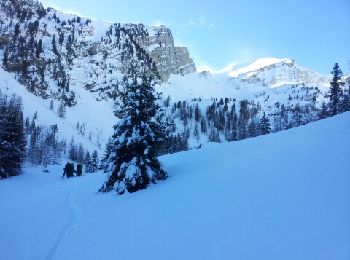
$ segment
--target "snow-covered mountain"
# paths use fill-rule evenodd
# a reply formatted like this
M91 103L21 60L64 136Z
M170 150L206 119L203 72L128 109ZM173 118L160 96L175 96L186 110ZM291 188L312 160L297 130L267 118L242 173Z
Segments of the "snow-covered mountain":
M130 63L136 63L140 73L144 68L155 69L164 81L172 74L183 74L194 72L196 68L185 47L175 47L173 38L170 30L163 26L149 27L142 24L123 24L119 23L111 24L60 12L51 8L44 9L40 3L32 0L26 1L22 0L18 1L0 0L0 55L3 68L8 71L16 73L20 82L27 86L28 90L43 98L51 98L60 99L70 106L75 105L75 89L84 88L93 92L97 92L100 98L110 98L115 99L123 85L122 78Z
M324 85L329 85L330 79L315 72L310 69L301 66L297 64L294 60L290 59L263 58L257 60L245 67L243 67L229 73L229 75L236 81L238 81L236 85L241 85L245 86L254 84L269 87L276 87L287 84L310 84L323 86Z
M187 48L175 46L171 30L163 26L149 26L141 24L108 23L44 8L40 2L33 0L0 0L0 93L2 129L2 151L8 161L1 159L2 165L7 165L13 154L25 154L26 159L22 164L22 177L0 180L0 259L277 259L349 259L350 210L348 200L350 192L349 138L350 112L317 122L312 122L332 115L328 106L330 78L298 64L292 59L263 58L248 64L237 65L234 70L223 73L198 72ZM159 159L170 178L158 184L155 190L150 184L146 190L117 197L112 192L103 196L95 196L98 190L106 179L106 175L98 171L99 161L113 132L113 125L119 120L114 111L119 107L120 97L128 86L126 77L131 70L137 84L140 75L155 76L157 84L155 88L163 97L158 101L168 118L170 135L158 148ZM68 161L84 164L85 176L61 180L63 164ZM342 102L338 113L350 110L350 75L344 78ZM18 116L8 117L12 110L5 107L15 99ZM0 165L0 178L9 178L6 168ZM17 137L4 139L9 132ZM16 139L23 141L16 146ZM208 142L223 142L220 145Z
M102 101L96 102L96 100L89 91L82 89L76 93L76 98L77 102L75 106L66 108L65 117L59 117L58 112L60 106L60 102L56 101L51 102L35 95L27 91L26 87L17 82L14 76L0 68L0 89L2 94L10 96L14 94L22 99L24 119L28 117L31 122L36 113L35 123L39 126L44 126L48 127L52 125L57 125L58 129L58 139L69 141L73 138L76 144L82 143L85 149L92 151L97 150L101 152L104 148L108 138L112 135L113 131L112 127L116 120L113 111L113 106L110 102Z
M38 98L37 104L43 104L45 109L33 104L39 115L47 113L50 103L54 104L53 122L57 116L57 109L62 104L67 107L65 122L60 118L55 121L62 122L62 132L66 124L82 126L90 144L103 148L112 130L115 119L113 113L114 105L124 87L123 78L131 63L136 64L137 72L152 71L160 75L161 81L156 87L157 91L163 93L163 101L169 117L173 119L176 126L175 133L186 135L190 142L190 147L197 147L208 141L237 140L225 136L224 132L235 115L240 118L241 105L247 103L250 110L250 117L245 123L258 122L260 117L265 113L274 121L281 110L286 110L288 115L283 127L273 127L273 132L294 126L292 119L295 112L303 114L303 119L298 116L297 125L316 120L329 88L330 79L298 64L292 59L263 58L224 74L212 74L208 72L198 72L186 47L176 47L170 30L164 26L152 27L140 24L107 23L60 12L51 8L45 9L38 1L20 1L0 0L0 57L2 70L0 74L2 80L9 78L14 79L20 83L7 84L9 89L6 93L16 93L24 98L28 91ZM213 121L218 120L220 114L224 122L222 127L216 122L205 122L209 107L215 105L217 110L213 115ZM194 118L194 111L197 106L200 111L200 120ZM31 118L33 111L32 107L27 115ZM66 134L66 140L70 139L73 134ZM197 134L199 127L205 132ZM225 104L219 100L225 100Z
M277 88L287 86L292 86L317 87L324 91L329 91L330 76L324 76L308 68L303 67L299 65L292 59L262 58L244 66L239 66L234 70L227 73L212 73L208 71L180 76L176 75L172 75L168 81L158 88L165 94L175 98L176 100L196 98L200 97L203 99L207 99L225 97L229 97L253 99L256 94L263 91L268 92L273 92L272 88Z

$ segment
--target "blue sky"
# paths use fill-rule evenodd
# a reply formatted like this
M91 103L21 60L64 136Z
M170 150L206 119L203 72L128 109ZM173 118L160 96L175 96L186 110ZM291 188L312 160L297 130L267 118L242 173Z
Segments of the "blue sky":
M188 47L197 67L203 68L207 67L217 70L238 62L244 62L264 57L293 58L300 64L323 73L329 73L334 63L338 61L344 72L350 71L350 0L295 0L291 1L269 0L217 0L213 1L185 0L164 1L158 0L149 0L145 1L137 0L41 0L46 5L102 20L114 22L141 22L149 25L164 24L172 30L177 45L184 45Z

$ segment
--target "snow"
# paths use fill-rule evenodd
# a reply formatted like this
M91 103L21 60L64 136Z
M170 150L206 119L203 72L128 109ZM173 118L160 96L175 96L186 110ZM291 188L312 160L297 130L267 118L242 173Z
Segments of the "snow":
M176 75L171 75L169 81L155 87L157 92L162 92L164 100L169 95L172 102L187 100L191 100L194 98L198 98L210 100L213 98L229 97L233 97L236 93L234 88L230 82L228 76L218 75L214 75L210 78L203 77L196 73L192 73L184 76Z
M270 66L274 64L283 63L292 64L293 62L291 59L287 58L282 59L274 58L261 58L257 60L248 65L249 66L239 68L236 70L230 72L229 75L231 77L236 77L240 75L240 74L244 74L250 72L258 70L265 67Z
M350 166L348 162L350 154L350 112L338 116L286 131L233 143L217 144L207 144L203 149L164 156L160 158L169 175L167 180L140 192L118 196L114 193L100 194L96 193L107 177L103 173L91 174L78 178L60 180L63 166L50 166L50 173L43 173L40 168L25 168L22 176L0 181L0 206L1 210L0 235L1 259L241 259L330 260L350 260Z
M311 70L303 67L297 64L292 60L287 58L283 59L271 58L262 58L245 67L242 67L230 73L230 77L224 73L219 74L207 72L197 73L193 73L182 76L178 75L171 75L168 81L156 87L156 90L163 93L164 98L170 96L172 102L187 100L189 101L195 98L205 100L211 100L214 98L234 98L238 100L246 99L249 100L254 100L264 91L265 100L268 95L276 96L271 100L272 104L285 98L283 96L275 95L276 92L281 92L287 86L297 85L298 89L305 87L318 87L323 93L328 91L330 79ZM294 90L287 90L289 95ZM320 99L320 105L324 99Z
M71 108L67 107L65 118L59 118L57 112L59 105L58 101L54 99L54 110L49 109L51 99L44 100L27 91L25 87L17 82L13 75L0 68L0 90L5 94L10 95L15 94L22 99L24 111L24 116L31 119L36 111L38 115L37 123L46 126L57 124L58 130L59 138L66 139L68 143L73 136L76 143L83 143L85 148L92 150L103 150L108 139L113 134L113 129L116 119L113 113L113 108L112 104L105 101L96 102L96 98L88 91L81 88L73 88L77 98L77 105ZM85 133L81 134L76 128L77 122L85 129ZM91 141L88 139L91 132Z

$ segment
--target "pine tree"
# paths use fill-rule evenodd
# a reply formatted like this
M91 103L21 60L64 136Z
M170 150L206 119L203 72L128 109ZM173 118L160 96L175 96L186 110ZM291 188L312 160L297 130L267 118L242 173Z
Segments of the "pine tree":
M77 157L76 161L80 163L83 163L84 161L84 156L85 154L84 149L81 143L80 143L78 147L77 153Z
M56 124L55 125L51 125L49 129L47 129L42 144L42 154L43 162L44 166L47 165L54 165L59 164L60 158L61 157L60 150L58 146L58 142L57 137L58 128Z
M5 178L11 176L15 176L19 174L21 167L25 154L25 138L24 127L23 112L22 103L21 99L13 95L9 101L6 96L2 96L0 92L0 178Z
M55 101L51 100L50 101L49 109L52 110L54 109L54 102Z
M328 115L328 108L325 102L322 102L322 105L318 115L320 119L323 119L327 117Z
M91 164L91 172L93 173L97 171L98 171L99 165L99 161L98 152L96 150L92 153Z
M260 135L265 135L270 133L271 131L271 124L270 126L269 118L265 116L267 115L264 113L263 116L260 121L259 130Z
M152 183L156 183L160 180L164 180L167 176L166 172L162 169L160 163L157 158L157 147L165 138L165 126L162 120L160 107L157 103L159 96L155 93L154 86L156 82L154 72L142 71L139 78L136 74L136 65L131 65L126 77L124 79L125 89L121 96L122 105L116 113L122 117L114 127L113 144L113 150L109 156L109 162L113 164L113 169L108 179L99 191L104 192L108 192L115 188L118 194L123 194L127 191L132 192L147 188Z
M194 115L195 113L195 118L196 122L199 122L201 118L201 112L199 108L198 104L196 104L195 108L195 112Z
M78 155L77 149L78 151L78 149L74 142L74 138L72 138L70 143L69 146L69 152L68 150L69 159L73 161L77 161Z
M30 127L31 132L30 133L30 139L29 146L27 154L27 160L33 165L40 165L42 162L42 152L41 150L42 146L40 142L42 130L40 126L36 126L34 118L33 117L32 123Z
M339 113L341 109L341 102L342 92L341 85L342 83L341 78L343 74L340 68L339 67L338 63L335 63L332 73L333 77L332 81L330 83L331 87L330 88L330 96L329 94L330 100L330 109L331 115L335 115Z
M257 129L256 124L254 120L253 120L249 123L248 128L248 136L251 137L256 137L257 135Z
M85 157L84 159L85 169L85 173L90 173L92 172L91 165L91 157L89 151L86 151Z
M105 173L110 172L112 171L114 163L112 159L111 161L111 158L113 150L113 139L111 138L109 138L108 142L107 142L104 155L101 161L101 168Z
M343 106L342 104L343 111L349 111L350 109L350 76L349 76L346 81L345 88L343 96Z
M64 118L66 114L66 108L63 102L61 102L59 107L58 110L58 115L60 118Z

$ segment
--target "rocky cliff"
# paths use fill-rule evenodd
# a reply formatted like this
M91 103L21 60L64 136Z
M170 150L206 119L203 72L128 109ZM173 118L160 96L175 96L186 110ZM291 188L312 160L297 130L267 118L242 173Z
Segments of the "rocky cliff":
M142 24L112 24L63 13L51 8L44 9L40 2L29 0L0 0L0 57L3 69L17 74L18 80L28 88L28 90L43 98L51 98L60 99L69 106L73 106L75 102L75 88L84 88L97 93L99 98L110 98L115 99L123 86L123 78L131 62L135 65L140 74L145 69L155 71L163 81L167 81L171 74L187 74L196 70L194 63L185 47L175 47L173 38L170 30L164 26L154 27L148 27Z
M138 42L149 52L152 59L157 65L158 71L161 77L165 82L171 74L178 74L183 75L197 71L195 65L186 47L174 47L174 40L171 31L167 28L163 26L158 27L152 27L149 29L150 33L149 37L140 38L143 40Z

